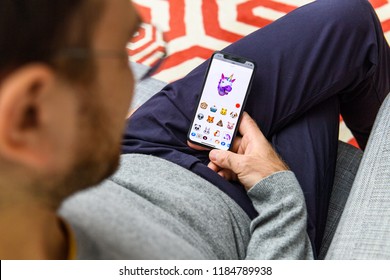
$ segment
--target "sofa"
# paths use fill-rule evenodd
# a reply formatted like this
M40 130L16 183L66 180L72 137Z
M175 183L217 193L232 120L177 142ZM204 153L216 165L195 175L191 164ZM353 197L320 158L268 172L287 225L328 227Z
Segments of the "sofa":
M375 123L368 143L364 153L360 150L346 143L339 142L335 179L330 202L326 228L319 256L320 259L390 259L390 97L387 97L382 106ZM130 110L135 109L167 84L156 79L151 78L136 84L134 97ZM141 76L148 68L142 64L130 63L136 78Z

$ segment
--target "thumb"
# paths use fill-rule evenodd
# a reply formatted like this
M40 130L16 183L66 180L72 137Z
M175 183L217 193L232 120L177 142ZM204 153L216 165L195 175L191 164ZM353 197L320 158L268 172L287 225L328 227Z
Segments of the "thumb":
M235 174L239 173L239 163L241 155L239 155L229 151L217 150L213 150L209 152L209 157L212 162L218 166L222 168L232 170Z

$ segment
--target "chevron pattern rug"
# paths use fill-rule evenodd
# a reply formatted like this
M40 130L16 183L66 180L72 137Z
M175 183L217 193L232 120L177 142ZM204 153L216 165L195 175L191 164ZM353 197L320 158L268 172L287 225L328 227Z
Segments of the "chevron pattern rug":
M156 36L152 29L157 27L168 43L167 51L168 55L155 77L166 82L170 82L180 78L209 57L214 50L220 49L250 33L272 22L298 7L309 3L314 0L132 0L143 18L146 30L142 41L143 47L138 48L135 52L131 52L131 56L134 61L148 65L153 64L153 58L148 55L156 40ZM369 0L374 7L381 21L386 38L390 41L390 0ZM342 120L340 118L340 140L356 145L356 142ZM148 27L152 30L148 33Z

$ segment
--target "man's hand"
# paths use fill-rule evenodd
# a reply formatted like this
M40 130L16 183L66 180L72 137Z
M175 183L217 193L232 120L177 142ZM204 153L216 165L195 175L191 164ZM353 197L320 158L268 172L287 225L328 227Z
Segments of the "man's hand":
M236 137L234 143L233 152L218 150L212 150L209 155L210 160L209 167L228 180L233 180L238 179L244 186L247 191L254 185L262 179L276 172L281 171L288 170L287 166L279 157L258 127L254 120L245 112L244 112L240 126L239 131L242 137Z

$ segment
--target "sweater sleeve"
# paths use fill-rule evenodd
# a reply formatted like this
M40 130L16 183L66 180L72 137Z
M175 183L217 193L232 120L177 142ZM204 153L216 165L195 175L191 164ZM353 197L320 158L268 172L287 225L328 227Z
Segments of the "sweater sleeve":
M306 207L302 191L296 178L293 172L289 171L283 171L272 174L260 181L249 190L248 194L259 214L251 223L251 238L247 250L247 259L313 259L313 254L311 244L306 232L307 218Z

